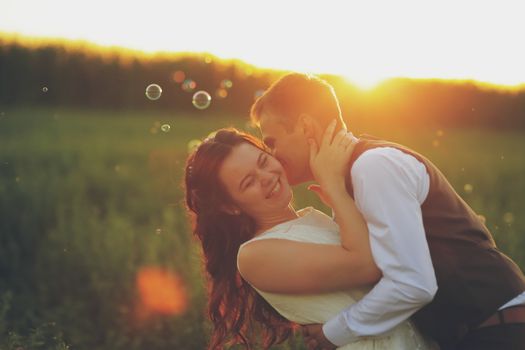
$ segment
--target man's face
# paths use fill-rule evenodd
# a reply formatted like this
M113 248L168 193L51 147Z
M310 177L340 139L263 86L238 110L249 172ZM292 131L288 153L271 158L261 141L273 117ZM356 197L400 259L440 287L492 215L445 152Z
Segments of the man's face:
M273 155L280 161L285 171L288 178L288 182L292 185L296 185L313 179L310 169L309 162L309 146L304 131L299 122L297 122L294 128L291 132L287 131L284 125L271 113L265 111L261 114L260 125L263 141L272 151Z

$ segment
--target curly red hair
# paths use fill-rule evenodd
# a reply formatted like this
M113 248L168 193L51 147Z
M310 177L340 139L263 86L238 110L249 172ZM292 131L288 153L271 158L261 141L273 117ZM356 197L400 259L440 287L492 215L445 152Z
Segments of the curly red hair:
M193 222L193 232L202 245L209 297L208 304L208 313L213 326L209 349L222 349L225 345L242 344L250 350L256 342L257 330L262 330L262 346L267 349L274 344L284 342L294 331L294 324L284 318L273 309L240 275L237 268L237 255L240 245L253 237L256 230L255 220L245 214L235 215L219 209L233 205L233 201L218 177L220 166L235 146L246 142L266 151L261 141L250 135L231 128L220 130L212 137L205 140L187 159L185 177L186 205Z

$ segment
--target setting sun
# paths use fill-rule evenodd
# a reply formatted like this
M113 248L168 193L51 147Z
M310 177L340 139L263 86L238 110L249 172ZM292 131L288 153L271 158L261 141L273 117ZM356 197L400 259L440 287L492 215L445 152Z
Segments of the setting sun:
M414 1L374 1L309 3L296 1L285 2L274 0L256 3L227 1L172 2L156 1L133 3L121 1L106 1L98 0L86 3L74 3L63 0L45 1L11 0L3 3L0 15L0 31L8 34L85 40L99 45L124 47L149 52L163 51L178 52L208 52L221 58L237 58L260 67L342 75L363 88L370 88L382 80L393 77L456 79L474 80L503 85L516 85L525 83L525 53L520 44L525 25L521 18L520 2L500 1L497 5L470 1L459 2L455 1L426 2Z

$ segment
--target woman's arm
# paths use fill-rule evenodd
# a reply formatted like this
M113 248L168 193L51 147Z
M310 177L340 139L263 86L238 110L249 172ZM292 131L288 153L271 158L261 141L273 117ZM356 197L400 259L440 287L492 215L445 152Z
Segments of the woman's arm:
M328 292L349 289L353 287L372 284L380 280L381 274L375 265L369 263L358 254L350 252L340 245L319 244L300 242L283 239L264 239L248 243L239 251L238 260L239 270L244 279L259 289L267 292L291 294L307 294Z

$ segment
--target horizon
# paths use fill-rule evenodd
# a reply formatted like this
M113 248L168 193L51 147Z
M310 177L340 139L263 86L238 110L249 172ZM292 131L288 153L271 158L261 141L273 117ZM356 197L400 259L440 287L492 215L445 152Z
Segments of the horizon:
M335 76L344 79L347 83L364 92L372 92L386 83L398 80L406 80L418 82L425 82L430 81L451 84L466 85L471 84L481 89L500 90L511 92L521 92L525 91L525 82L517 84L500 84L492 82L473 79L455 78L430 77L391 76L373 82L369 84L361 84L342 74L330 72L312 72L297 70L272 67L264 67L233 57L221 57L211 52L173 51L160 50L158 51L146 51L138 49L116 45L102 45L88 40L80 39L75 40L66 38L22 35L17 33L8 33L0 31L0 41L9 44L13 44L32 49L45 46L58 47L64 47L68 49L75 50L89 54L99 55L103 57L108 56L117 56L124 59L134 57L149 59L161 58L174 58L179 56L194 57L194 58L201 57L208 63L214 60L224 63L233 62L250 67L249 70L253 69L257 71L289 72L294 71L312 74L319 76Z
M472 81L511 88L525 85L525 71L521 70L525 57L525 51L519 47L520 33L525 32L525 25L519 17L520 2L507 0L495 4L482 4L468 1L457 3L451 0L423 3L412 0L402 0L394 4L384 1L315 4L296 1L282 3L272 0L255 7L246 2L203 0L196 4L186 2L174 4L168 1L155 0L148 3L129 4L121 1L106 2L95 0L88 4L72 4L62 0L51 0L44 3L33 0L2 0L4 9L0 15L0 32L29 37L79 40L106 47L140 51L147 54L187 52L208 53L224 60L237 59L263 69L298 71L307 73L339 75L364 89L369 89L390 78L430 79Z

